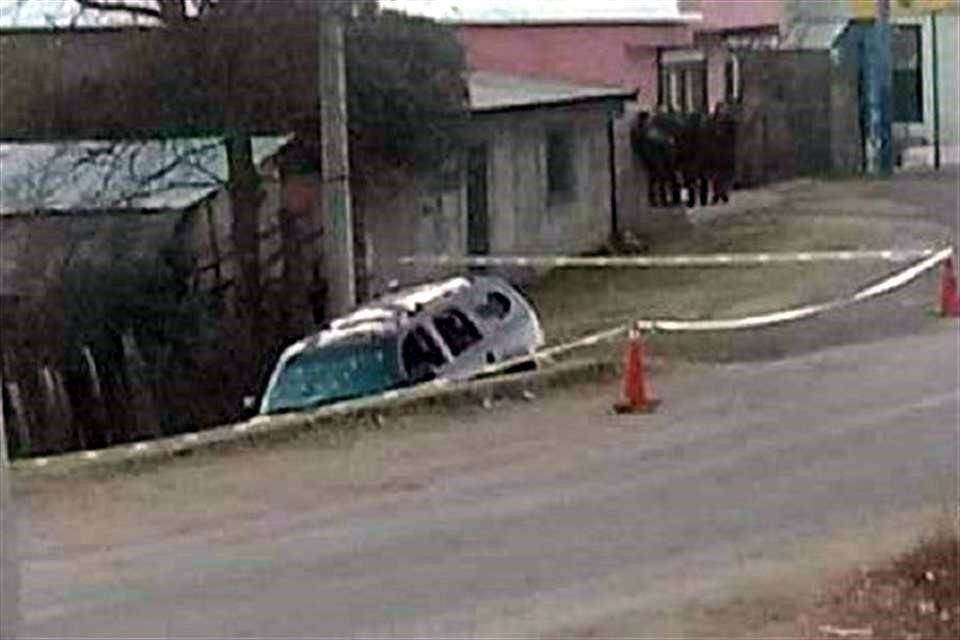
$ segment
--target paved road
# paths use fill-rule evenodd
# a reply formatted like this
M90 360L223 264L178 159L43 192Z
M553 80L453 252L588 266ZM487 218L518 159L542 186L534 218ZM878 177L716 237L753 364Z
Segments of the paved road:
M895 175L891 181L876 181L871 186L876 193L897 202L915 206L921 209L925 216L944 225L953 231L955 240L960 240L960 166L948 166L937 172L906 173Z
M957 504L960 406L960 349L956 325L946 323L928 334L836 349L781 361L678 371L656 383L665 405L654 417L608 416L609 388L589 388L437 423L432 436L464 444L456 464L423 463L420 477L415 452L403 463L413 468L404 488L366 499L293 510L274 504L256 516L234 516L226 528L190 530L158 540L116 543L106 548L58 547L71 525L35 536L25 569L25 637L406 637L544 633L642 601L667 607L679 595L668 588L686 578L707 579L731 570L749 549L821 536L843 521L864 523L931 504ZM196 500L173 489L156 501ZM213 485L225 471L213 464L203 471ZM131 513L115 528L134 527L143 514ZM150 479L159 486L170 484L163 470ZM49 514L36 512L33 525L43 527ZM480 433L501 434L483 447Z

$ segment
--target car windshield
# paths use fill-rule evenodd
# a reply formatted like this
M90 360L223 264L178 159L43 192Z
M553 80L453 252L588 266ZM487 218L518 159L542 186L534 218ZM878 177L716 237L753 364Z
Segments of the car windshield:
M372 394L401 385L403 380L399 365L396 345L393 341L384 339L371 342L357 342L346 344L337 344L301 353L287 361L268 393L264 408L265 412L272 412L299 409Z

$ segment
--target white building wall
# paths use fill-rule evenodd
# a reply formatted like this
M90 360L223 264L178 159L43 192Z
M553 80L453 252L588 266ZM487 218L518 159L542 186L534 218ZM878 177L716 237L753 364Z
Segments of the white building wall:
M958 93L958 50L960 50L960 15L945 14L937 17L937 35L938 39L936 55L938 68L941 137L946 142L957 144L960 139L960 116L958 116L958 104L960 100ZM933 16L910 17L896 18L891 22L902 25L918 25L921 29L921 56L923 104L923 122L909 124L909 135L929 141L933 141L934 117L934 77Z
M941 138L946 145L955 146L960 145L960 13L942 14L937 19L938 44L940 120ZM925 86L925 95L932 92L932 86ZM932 71L926 77L932 77ZM932 121L932 108L930 120ZM932 57L930 62L932 68Z
M942 162L952 164L960 163L960 81L960 13L950 12L932 15L893 17L892 24L919 25L921 29L921 53L923 121L916 123L894 123L894 132L896 139L908 138L912 141L910 147L904 151L904 165L932 164L933 155L935 110L938 106L940 120L940 137ZM937 51L933 46L933 20L937 20ZM935 103L934 88L935 81L939 86L938 105ZM934 79L934 58L936 54L938 73Z
M404 184L388 183L370 188L355 201L355 215L363 215L365 222L369 294L376 295L385 292L394 279L402 286L448 275L449 268L420 265L403 266L399 258L413 254L440 254L461 255L466 252L466 212L465 189L462 185L438 185L428 177L408 176Z
M551 113L507 114L489 122L492 130L490 183L489 188L491 247L492 253L574 253L594 249L604 244L609 237L612 217L608 129L608 114L602 109ZM549 131L569 131L572 136L573 191L570 197L551 203L548 199L546 143Z

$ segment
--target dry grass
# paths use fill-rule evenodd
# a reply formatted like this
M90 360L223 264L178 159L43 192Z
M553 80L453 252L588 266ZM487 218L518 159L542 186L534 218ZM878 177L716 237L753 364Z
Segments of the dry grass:
M897 267L879 262L856 262L703 269L557 269L529 290L544 320L549 341L559 342L638 319L665 318L699 319L741 316L833 299L849 293L889 272ZM705 220L693 226L645 237L642 242L652 254L873 249L900 246L920 247L937 239L936 229L911 226L909 234L904 232L904 223L896 220L799 215L761 212ZM654 336L654 347L659 353L699 360L728 360L744 347L740 338L731 341L729 334L710 334L694 336ZM759 330L749 339L774 355L777 336L772 338ZM769 350L763 347L763 342L771 342Z
M924 539L914 548L887 563L872 567L863 567L843 577L830 586L815 608L801 616L799 636L805 640L829 640L842 637L917 640L952 640L960 637L960 536L956 530L944 529Z

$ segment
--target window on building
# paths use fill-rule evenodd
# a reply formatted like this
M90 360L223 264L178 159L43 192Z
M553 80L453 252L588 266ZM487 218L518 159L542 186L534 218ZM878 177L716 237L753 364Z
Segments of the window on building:
M662 66L659 74L658 93L661 105L674 111L685 113L707 111L707 68L705 62L701 61L691 62L666 64Z
M689 93L688 112L709 112L708 98L707 67L704 63L687 70L690 88Z
M678 101L677 92L677 75L674 69L662 65L658 75L659 79L658 86L658 106L665 109L674 109Z
M724 97L726 101L731 103L740 102L742 98L742 89L740 69L740 61L736 54L731 52L726 59L724 71L725 89Z
M898 122L922 122L923 116L921 50L921 29L919 25L894 25L891 35L893 74L892 72L893 121Z
M670 106L675 110L685 113L689 112L690 87L687 78L687 69L681 68L676 68L672 74L672 93L675 99Z
M546 157L547 181L548 200L552 202L566 199L573 195L575 186L574 163L574 145L572 132L567 131L552 131L547 134Z
M658 70L657 83L657 105L664 106L669 103L668 98L668 90L667 85L669 81L669 76L668 69L661 65Z

